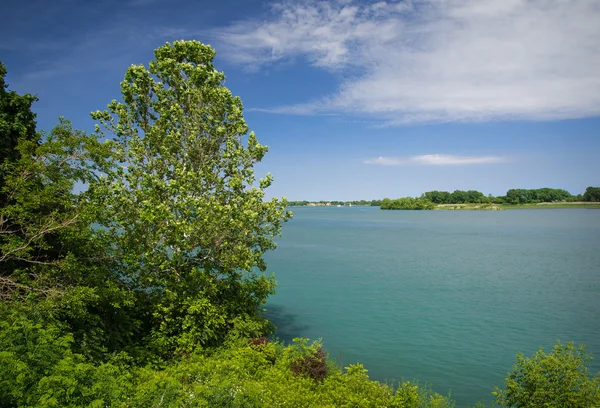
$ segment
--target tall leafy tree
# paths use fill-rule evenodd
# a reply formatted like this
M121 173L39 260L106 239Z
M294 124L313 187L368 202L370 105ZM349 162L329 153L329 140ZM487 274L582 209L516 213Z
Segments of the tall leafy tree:
M158 48L148 68L138 64L129 68L121 85L122 101L111 101L107 110L94 112L91 116L99 121L98 132L109 132L116 162L98 183L92 184L90 188L97 202L97 216L106 242L118 264L120 277L134 290L146 296L154 317L150 338L154 346L163 351L188 350L196 345L214 345L234 328L251 327L250 331L263 330L265 325L257 311L274 288L275 282L257 271L265 271L264 252L275 248L273 238L279 234L281 225L290 215L285 209L285 200L264 200L264 190L272 183L271 175L256 181L253 166L262 159L267 150L249 130L242 114L242 102L224 86L224 76L212 63L215 53L213 49L196 41L178 41Z

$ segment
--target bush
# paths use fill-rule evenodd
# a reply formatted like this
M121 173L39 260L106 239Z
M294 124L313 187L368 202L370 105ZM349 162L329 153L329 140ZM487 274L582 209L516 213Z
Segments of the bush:
M576 347L573 343L562 344L558 341L551 352L547 354L541 348L530 358L524 357L522 353L517 354L517 361L506 379L506 390L497 389L494 393L498 404L508 407L531 408L537 407L556 408L574 408L600 406L600 376L590 377L588 373L589 363L593 356L584 352L585 346Z
M8 312L3 304L0 313L0 388L0 407L29 406L51 407L106 406L115 406L120 402L126 400L131 391L131 377L127 358L122 355L114 356L111 362L98 365L90 364L83 355L72 352L73 336L65 330L64 326L48 318L34 308L23 307Z
M321 348L315 352L304 356L292 362L291 367L292 372L298 375L303 375L311 378L317 381L323 381L328 372L327 359L327 353Z

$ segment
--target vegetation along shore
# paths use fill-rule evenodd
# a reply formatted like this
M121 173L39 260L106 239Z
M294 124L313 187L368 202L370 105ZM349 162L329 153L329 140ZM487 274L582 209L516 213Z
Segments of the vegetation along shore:
M445 191L431 191L424 193L419 197L406 197L395 199L384 198L383 200L327 201L312 202L308 201L289 201L287 206L377 206L384 210L490 210L568 208L600 208L600 187L593 187L589 186L583 194L573 195L566 190L550 188L530 189L511 189L503 196L485 195L481 192L473 190L464 191L456 190L452 193Z

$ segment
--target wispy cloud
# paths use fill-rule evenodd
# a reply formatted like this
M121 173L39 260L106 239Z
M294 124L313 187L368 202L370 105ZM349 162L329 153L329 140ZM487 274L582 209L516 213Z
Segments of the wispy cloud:
M214 32L219 53L233 62L254 70L281 61L307 61L310 65L339 74L342 81L337 92L319 100L299 101L297 105L265 107L265 112L294 114L339 113L375 117L390 125L417 122L464 122L515 119L548 120L600 115L600 3L596 0L418 0L399 2L356 3L351 0L326 1L306 1L277 3L266 18L239 22Z
M405 158L391 157L379 157L362 161L366 164L372 164L388 166L421 165L467 165L478 164L497 163L505 161L504 157L486 156L460 156L436 154L429 154L425 155L419 155Z

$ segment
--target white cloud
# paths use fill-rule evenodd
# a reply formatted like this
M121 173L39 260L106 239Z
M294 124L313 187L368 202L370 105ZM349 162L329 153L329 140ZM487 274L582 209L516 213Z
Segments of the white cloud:
M277 3L266 20L240 22L215 32L218 42L217 49L231 61L253 70L280 61L306 60L313 66L339 74L343 79L337 92L319 100L299 101L297 105L266 107L265 111L294 114L339 113L376 117L391 125L414 122L440 122L504 120L518 119L549 120L600 115L600 2L596 0L419 0L401 2L387 1L368 4L345 1L310 1Z
M505 159L501 157L487 156L460 156L436 154L425 154L406 158L386 157L381 157L364 160L364 164L374 164L388 166L419 165L462 165L477 164L496 163L503 162Z

